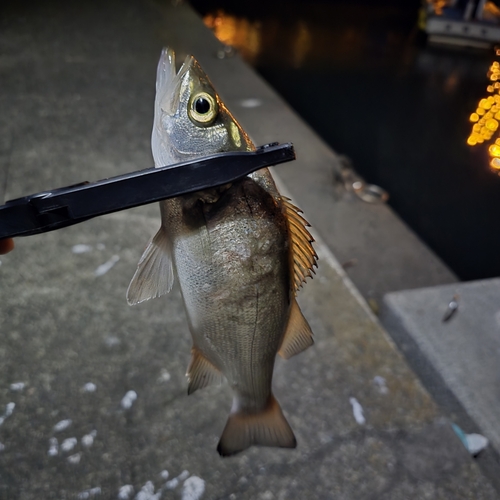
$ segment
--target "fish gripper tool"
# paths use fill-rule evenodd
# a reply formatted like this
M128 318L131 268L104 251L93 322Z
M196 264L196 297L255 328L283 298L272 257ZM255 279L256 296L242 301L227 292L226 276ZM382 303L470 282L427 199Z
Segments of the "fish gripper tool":
M99 216L222 185L236 181L259 169L290 161L296 159L292 143L273 143L262 146L251 152L229 152L216 154L189 161L156 168L145 169L94 182L84 182L66 187L42 192L8 201L0 209L0 239L19 236L26 236L59 229Z

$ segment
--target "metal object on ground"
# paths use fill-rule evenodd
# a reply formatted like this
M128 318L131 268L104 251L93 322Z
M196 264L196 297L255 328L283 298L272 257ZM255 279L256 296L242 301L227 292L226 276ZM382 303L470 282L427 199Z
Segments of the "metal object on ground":
M450 320L456 312L457 311L459 306L458 301L459 296L458 295L454 295L452 300L449 303L446 311L443 317L442 322L446 322Z

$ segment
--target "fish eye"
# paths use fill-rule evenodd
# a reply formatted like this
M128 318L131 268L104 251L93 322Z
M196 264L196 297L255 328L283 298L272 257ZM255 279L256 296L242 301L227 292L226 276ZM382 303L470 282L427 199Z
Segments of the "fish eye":
M208 125L212 123L218 114L218 106L214 97L205 92L200 92L192 97L188 112L191 119L195 124L204 125Z

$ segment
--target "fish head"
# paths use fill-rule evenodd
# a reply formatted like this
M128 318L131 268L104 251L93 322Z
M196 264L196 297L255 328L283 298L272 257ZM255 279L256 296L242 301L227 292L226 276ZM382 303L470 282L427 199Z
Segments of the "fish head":
M158 66L156 88L155 114L152 137L152 152L157 167L221 152L234 151L251 151L255 149L253 143L221 100L205 72L193 56L188 56L179 71L175 71L175 55L171 49L163 49Z

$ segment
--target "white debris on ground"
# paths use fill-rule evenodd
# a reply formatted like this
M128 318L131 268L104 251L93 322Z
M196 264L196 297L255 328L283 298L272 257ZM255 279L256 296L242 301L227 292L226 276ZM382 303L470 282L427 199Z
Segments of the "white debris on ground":
M487 438L480 434L475 433L467 434L456 424L452 424L452 428L461 441L464 446L467 450L473 457L477 455L488 446L489 442Z
M77 438L73 437L69 438L68 438L63 441L60 447L63 452L67 452L72 450L76 446L78 442Z
M131 390L125 394L121 401L121 407L126 410L130 409L137 398L137 394L135 391Z
M76 465L79 464L79 463L81 459L81 453L77 453L67 457L67 461L72 464Z
M66 429L72 424L72 420L70 419L66 419L58 422L53 428L54 431L56 432L60 432Z
M386 384L386 379L383 377L378 375L374 377L373 382L375 386L381 394L386 394L390 391L389 390Z
M155 494L155 490L154 485L151 481L148 481L142 488L138 493L135 498L135 500L160 500L162 494L161 490Z
M476 433L466 434L467 445L470 454L474 456L487 447L489 443L488 439L484 436Z
M178 477L178 480L181 481L183 481L189 477L189 471L185 470L184 469Z
M182 500L200 500L205 490L205 481L199 477L195 476L190 476L184 483L182 493Z
M183 481L189 477L189 471L185 470L183 470L178 476L166 482L164 486L165 489L172 490L176 488Z
M121 259L118 255L113 255L108 261L101 265L97 267L93 274L96 276L101 276L105 274L113 268L116 263Z
M121 340L116 336L109 336L104 339L105 344L109 347L114 347L121 344Z
M26 384L23 382L16 382L18 383L14 383L10 384L10 390L14 392L18 392L22 391L25 387Z
M352 397L349 400L352 407L354 417L356 421L359 425L364 425L366 422L365 418L363 414L363 409L361 405L357 400L356 398Z
M263 103L262 99L256 98L246 98L248 99L244 99L239 102L240 106L246 108L253 108L260 107Z
M81 444L87 448L93 445L94 439L96 436L98 431L94 430L90 433L85 435L81 438Z
M158 383L165 383L169 381L170 381L171 377L170 373L165 369L163 369L162 368L161 373L157 380Z
M82 389L85 392L95 392L97 388L96 384L92 383L93 382L89 382L85 384Z
M15 403L11 402L7 404L5 410L4 415L0 417L0 425L2 425L7 418L11 416L15 408Z
M182 500L200 500L205 491L205 481L197 476L189 476L189 471L183 470L178 476L168 481L155 492L155 487L153 481L147 481L142 487L139 492L135 495L134 500L160 500L168 489L172 491L183 483L181 494ZM118 500L131 500L134 490L133 485L125 485L120 488L117 496ZM170 473L166 470L162 470L160 473L161 478L164 480L168 479Z
M58 454L59 447L57 438L53 437L49 439L49 448L48 452L47 452L49 456L57 456Z
M119 491L118 496L117 495L118 500L130 500L134 492L134 489L132 485L125 485L121 487L120 487Z
M86 490L78 494L77 497L78 500L85 500L89 499L94 498L101 495L102 491L100 487L96 487L88 490Z
M179 481L178 478L173 478L165 483L164 488L168 490L174 490L179 485Z
M83 244L77 244L72 247L72 252L75 254L79 254L86 253L92 251L92 247L91 245Z

